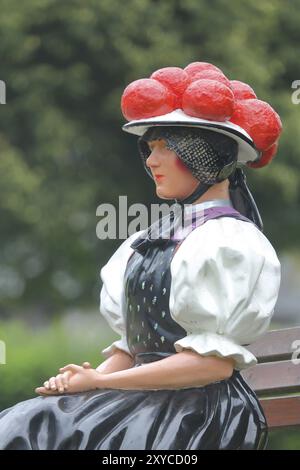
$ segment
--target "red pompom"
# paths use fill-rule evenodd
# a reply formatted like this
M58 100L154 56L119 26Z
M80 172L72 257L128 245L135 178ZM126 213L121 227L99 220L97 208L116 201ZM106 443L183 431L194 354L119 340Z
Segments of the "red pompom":
M227 86L227 87L231 89L231 85L230 81L223 73L223 72L211 69L204 69L206 70L199 71L194 73L192 81L195 81L200 79L204 79L215 80L220 82Z
M143 119L167 114L175 109L176 96L165 86L156 80L147 78L137 80L129 84L125 89L122 95L121 104L122 113L127 120Z
M232 90L219 81L206 79L202 79L193 82L188 86L183 95L182 100L182 107L184 112L188 115L200 118L217 121L225 121L233 114L235 101L234 100L234 96Z
M193 62L186 66L184 70L188 75L191 81L195 80L194 79L194 76L199 72L210 69L211 70L217 71L221 73L224 73L218 67L210 63L204 62Z
M280 117L268 103L257 99L249 99L245 100L240 100L236 102L234 113L230 119L230 121L242 127L252 138L258 150L267 150L278 138L281 132L282 128Z
M166 67L156 71L152 74L150 78L156 80L161 83L168 88L174 93L176 97L176 101L175 106L177 108L181 108L182 95L189 83L189 77L187 73L182 69L178 67Z
M257 97L253 89L247 84L243 82L236 80L231 80L230 83L236 100L242 100L247 99L258 98Z
M278 148L278 141L276 141L273 145L263 152L262 153L260 160L257 162L247 162L247 166L251 167L252 168L261 168L269 164L274 157L277 152Z

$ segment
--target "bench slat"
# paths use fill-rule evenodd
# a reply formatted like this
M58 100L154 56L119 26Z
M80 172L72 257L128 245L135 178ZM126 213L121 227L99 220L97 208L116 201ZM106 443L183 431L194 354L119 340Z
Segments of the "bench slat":
M266 333L262 338L255 342L250 345L245 346L258 358L259 362L269 362L287 359L291 359L292 355L296 348L293 348L292 347L293 342L298 340L300 343L300 327L295 327L278 330L272 330ZM299 349L298 345L297 349Z
M254 391L260 396L264 394L274 394L295 392L300 390L300 364L296 365L290 361L280 361L282 362L263 363L241 371L242 376Z
M277 330L272 330L268 332L259 340L245 347L251 351L258 359L258 365L241 371L242 376L259 397L261 405L265 413L269 428L272 429L296 426L300 426L300 364L292 363L292 353L299 349L300 344L300 327L294 327ZM294 358L300 358L298 352ZM293 392L293 396L289 395Z
M260 402L264 411L267 420L268 426L271 429L284 427L289 426L300 426L300 396L294 397L280 397L264 399L261 399Z

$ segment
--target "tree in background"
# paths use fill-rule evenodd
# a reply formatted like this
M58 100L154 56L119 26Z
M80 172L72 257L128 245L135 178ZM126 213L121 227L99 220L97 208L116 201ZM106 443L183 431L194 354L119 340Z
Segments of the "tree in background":
M300 38L300 1L290 0L288 9L284 2L263 0L193 0L162 2L151 0L94 0L62 2L55 0L0 0L0 79L5 81L7 88L7 104L0 107L0 153L0 316L8 315L16 309L52 314L67 305L97 305L100 287L98 272L120 241L99 241L96 236L96 207L103 202L118 203L118 195L128 195L129 201L157 202L151 182L138 159L135 138L122 132L121 127L124 121L120 111L120 97L125 86L138 77L149 77L154 70L167 65L184 67L193 60L211 62L219 66L230 79L239 79L251 84L260 99L270 102L283 119L283 132L278 153L272 164L264 169L246 171L248 180L262 214L268 238L281 250L296 249L299 237L300 161L299 106L292 103L292 82L300 78L300 65L297 52Z

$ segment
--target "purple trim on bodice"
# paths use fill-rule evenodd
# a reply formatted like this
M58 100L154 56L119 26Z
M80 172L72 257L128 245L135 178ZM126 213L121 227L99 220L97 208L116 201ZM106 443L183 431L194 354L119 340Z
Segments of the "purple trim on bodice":
M205 221L210 219L219 217L225 215L233 215L237 217L235 218L253 223L251 220L244 216L242 214L232 207L228 206L220 206L218 207L212 207L204 210L206 220Z
M177 241L183 241L184 238L196 228L202 225L208 221L214 219L222 217L232 217L241 220L253 223L252 221L241 214L235 209L229 206L218 206L209 208L199 211L196 210L186 215L186 226L183 230L181 226L171 237L172 240Z

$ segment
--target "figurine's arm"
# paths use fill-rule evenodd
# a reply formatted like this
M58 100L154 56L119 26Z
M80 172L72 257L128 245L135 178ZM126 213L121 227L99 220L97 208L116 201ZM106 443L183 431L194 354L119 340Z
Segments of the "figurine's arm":
M215 356L202 356L190 350L185 350L163 359L137 367L133 367L128 369L110 373L103 373L89 367L88 368L72 364L66 366L60 370L62 374L70 373L70 378L66 393L74 393L91 390L100 389L133 389L137 390L148 389L172 389L194 387L207 385L207 384L229 378L233 374L234 360L230 358L223 358ZM60 390L55 387L38 387L35 392L42 394L57 394Z
M186 350L172 355L164 359L126 370L116 372L106 375L100 375L97 384L97 388L134 389L160 389L202 386L217 381L227 379L232 375L234 366L234 360L230 358L223 358L215 356L202 356L190 350Z
M104 374L108 374L112 373L126 369L130 369L134 364L134 360L130 355L123 351L119 350L117 350L109 357L96 368L97 371Z

